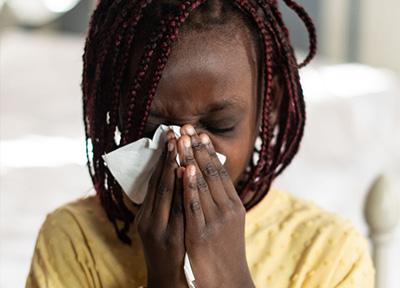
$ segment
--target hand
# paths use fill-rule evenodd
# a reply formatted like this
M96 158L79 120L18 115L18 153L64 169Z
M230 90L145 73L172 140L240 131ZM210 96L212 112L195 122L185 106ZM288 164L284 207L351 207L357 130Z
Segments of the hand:
M196 287L204 288L223 287L255 287L252 281L246 258L244 233L245 221L245 209L227 172L219 160L209 137L205 134L198 135L191 126L183 126L182 132L190 135L184 135L179 139L178 148L180 158L186 168L183 175L185 223L185 246L191 262L196 281Z
M159 288L166 287L187 287L186 281L183 270L183 261L185 252L184 243L184 225L182 199L182 178L183 168L179 168L175 160L177 153L177 142L173 132L169 131L168 136L167 151L164 155L164 162L156 170L153 174L150 181L148 192L142 205L135 219L135 226L137 229L143 245L147 268L148 280L148 287L155 287Z

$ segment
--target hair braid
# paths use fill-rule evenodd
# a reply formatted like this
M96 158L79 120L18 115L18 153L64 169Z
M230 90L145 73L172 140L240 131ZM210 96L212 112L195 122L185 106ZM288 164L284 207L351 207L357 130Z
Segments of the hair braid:
M139 137L143 134L144 128L148 118L151 105L153 99L156 92L156 88L161 78L161 74L165 67L171 50L171 44L177 39L180 27L186 20L190 16L190 11L195 9L205 2L205 0L196 0L194 1L187 1L180 5L180 15L176 16L175 19L171 20L168 24L170 31L167 35L166 40L163 44L161 48L161 56L159 59L157 70L156 69L154 80L151 86L150 92L147 101L144 116L142 121L139 127Z
M271 95L272 91L271 87L272 83L272 63L271 56L272 58L271 40L265 24L257 14L257 10L251 3L246 0L236 0L235 3L238 7L246 13L252 16L262 36L264 53L263 52L265 69L264 73L265 77L264 84L264 101L262 117L262 127L261 129L262 133L261 138L266 140L262 142L259 159L254 172L240 195L241 199L244 200L248 194L248 193L256 191L259 185L262 181L260 177L259 177L264 167L270 163L270 151L268 151L267 146L270 142L270 124L269 117L271 110Z
M284 0L285 4L295 12L303 22L305 25L309 34L309 52L305 59L302 63L299 64L299 68L301 68L305 66L312 60L316 53L317 49L317 40L316 31L315 27L311 18L302 6L301 6L294 1L292 0Z
M108 57L113 53L111 64L111 69L116 64L119 57L119 47L123 39L124 33L131 24L130 37L134 38L134 28L141 17L142 11L149 3L149 1L129 1L129 5L121 7L122 1L102 1L93 14L84 53L84 76L82 85L84 94L83 100L86 141L86 149L89 171L96 190L103 205L120 238L124 238L124 233L120 233L116 220L120 219L126 224L122 231L126 231L129 224L133 218L132 214L122 201L121 187L115 188L117 184L101 158L102 154L116 147L114 137L118 100L119 96L120 76L123 72L117 77L111 76L112 82L117 81L114 86L115 90L112 97L107 97L109 90L107 86L108 81L104 81ZM90 144L93 148L93 164L90 160L89 148ZM96 125L97 120L107 124ZM108 111L107 107L111 107L111 112L107 115ZM123 29L118 29L122 22ZM127 17L131 17L133 21L129 21ZM116 40L112 46L112 39ZM109 116L110 123L106 123ZM99 59L97 63L92 61ZM91 83L95 83L91 89ZM90 72L90 68L95 70Z

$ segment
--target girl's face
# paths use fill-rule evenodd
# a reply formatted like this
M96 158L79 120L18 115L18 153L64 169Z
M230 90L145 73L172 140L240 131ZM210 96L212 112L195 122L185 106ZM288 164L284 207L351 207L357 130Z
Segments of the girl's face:
M151 137L153 133L160 124L175 125L182 126L189 123L200 133L208 134L215 147L216 151L227 155L225 167L236 185L252 154L258 128L257 106L257 78L256 53L248 34L241 28L237 32L229 37L215 31L184 33L173 47L168 63L163 73L153 101L145 132L146 136ZM121 105L122 113L126 113L124 109L125 105Z

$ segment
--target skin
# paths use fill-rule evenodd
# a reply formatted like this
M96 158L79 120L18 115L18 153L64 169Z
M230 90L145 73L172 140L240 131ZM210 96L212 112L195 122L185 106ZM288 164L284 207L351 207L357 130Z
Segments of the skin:
M153 102L145 133L148 138L161 123L182 126L180 139L176 139L173 133L169 132L163 161L153 175L150 182L149 190L135 220L135 225L142 240L148 273L148 287L188 287L182 269L185 249L189 255L196 279L196 287L254 287L246 260L244 232L245 216L246 212L235 188L252 155L259 119L257 112L257 71L255 50L247 32L244 29L235 33L235 37L223 37L221 31L196 32L182 34L173 49ZM227 162L222 166L214 151L227 155ZM183 167L178 167L175 158L179 154ZM121 114L127 113L122 109Z
M235 184L238 182L251 157L256 137L257 109L257 77L256 54L254 44L250 38L249 31L236 28L237 34L226 30L234 29L230 26L200 33L190 31L181 33L176 44L172 47L172 51L158 87L153 101L144 136L151 137L160 123L180 125L191 124L200 133L208 133L217 151L227 156L228 160L225 167ZM127 111L128 95L121 99L120 114L120 121L124 128ZM136 54L131 61L130 72L135 71L138 60ZM234 131L223 133L214 130L217 129L225 129L235 127Z

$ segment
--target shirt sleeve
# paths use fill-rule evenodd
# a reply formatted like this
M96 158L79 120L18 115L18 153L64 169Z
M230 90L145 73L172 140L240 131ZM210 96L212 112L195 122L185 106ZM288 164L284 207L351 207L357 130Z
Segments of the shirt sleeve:
M57 287L91 288L100 287L99 283L99 279L96 274L95 265L82 230L74 215L66 209L59 209L48 215L40 230L35 247L30 270L26 284L26 288L59 288Z

